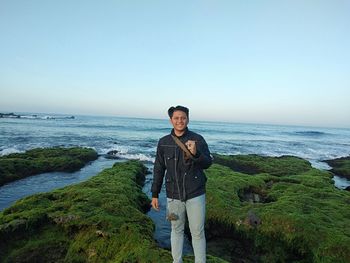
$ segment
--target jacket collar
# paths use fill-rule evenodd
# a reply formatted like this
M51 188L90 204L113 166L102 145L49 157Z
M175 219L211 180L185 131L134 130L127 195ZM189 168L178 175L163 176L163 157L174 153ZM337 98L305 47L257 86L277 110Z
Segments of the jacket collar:
M188 131L188 127L187 126L184 132L181 136L176 136L175 132L174 131L174 127L171 131L171 135L173 135L179 138L180 139L186 136L189 130Z

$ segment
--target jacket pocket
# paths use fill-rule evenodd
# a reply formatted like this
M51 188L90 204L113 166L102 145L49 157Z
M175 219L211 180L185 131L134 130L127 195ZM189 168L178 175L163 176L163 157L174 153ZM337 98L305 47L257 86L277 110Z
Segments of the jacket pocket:
M166 153L164 156L164 158L165 164L168 170L169 166L173 166L174 164L175 158L175 154L173 153Z
M168 172L165 176L165 184L167 185L171 183L172 181L172 179L169 173Z
M202 171L197 171L194 176L194 180L195 184L202 186L206 184L204 183L206 183L207 179L205 175Z

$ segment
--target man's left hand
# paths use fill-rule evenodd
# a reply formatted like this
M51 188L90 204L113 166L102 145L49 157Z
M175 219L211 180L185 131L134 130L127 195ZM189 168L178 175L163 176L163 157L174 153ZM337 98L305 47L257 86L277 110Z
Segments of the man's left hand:
M196 142L192 140L188 140L185 144L190 152L191 152L192 155L196 155L197 151L196 146Z

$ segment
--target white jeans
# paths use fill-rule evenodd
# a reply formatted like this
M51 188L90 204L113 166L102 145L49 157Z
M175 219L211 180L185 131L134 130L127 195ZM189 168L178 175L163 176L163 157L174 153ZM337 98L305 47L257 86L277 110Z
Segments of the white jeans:
M205 216L205 194L191 199L184 202L174 199L167 198L168 214L173 213L177 219L175 220L171 220L171 248L173 260L173 263L182 263L182 256L184 237L184 231L186 216L186 212L188 218L190 231L192 238L192 244L194 252L195 258L195 263L206 263L206 242L204 230Z

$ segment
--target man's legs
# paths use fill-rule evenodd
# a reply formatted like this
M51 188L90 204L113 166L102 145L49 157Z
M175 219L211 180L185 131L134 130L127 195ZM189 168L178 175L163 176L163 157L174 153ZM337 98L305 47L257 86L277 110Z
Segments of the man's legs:
M195 263L206 263L206 242L204 230L205 216L205 193L203 195L190 199L186 201L186 208L188 220L192 238L192 244L194 252L195 258Z
M167 198L168 211L167 212L168 214L173 213L175 217L175 220L171 220L171 228L172 226L171 233L171 250L173 259L173 263L182 263L182 257L184 238L184 229L185 225L186 213L185 203L178 200Z

